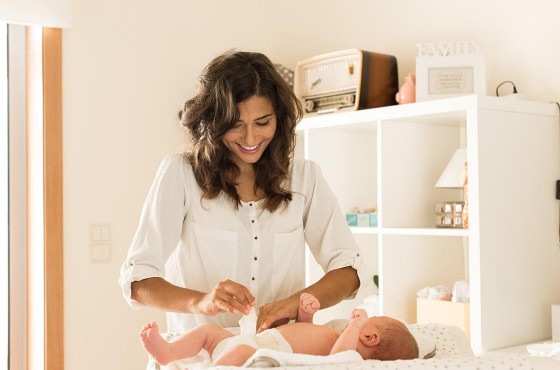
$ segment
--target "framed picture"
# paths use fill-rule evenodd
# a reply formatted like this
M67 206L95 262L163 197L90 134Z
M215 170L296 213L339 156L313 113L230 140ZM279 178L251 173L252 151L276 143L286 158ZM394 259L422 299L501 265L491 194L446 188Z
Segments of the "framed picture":
M443 42L432 44L418 44L418 55L416 61L416 101L421 101L469 94L486 95L486 82L484 58L476 44L471 42Z

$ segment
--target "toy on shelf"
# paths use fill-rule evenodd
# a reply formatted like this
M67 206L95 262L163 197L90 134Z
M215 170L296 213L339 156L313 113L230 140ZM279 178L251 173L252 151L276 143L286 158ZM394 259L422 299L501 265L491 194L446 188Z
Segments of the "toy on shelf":
M462 211L463 228L466 229L469 227L468 208L468 165L466 161L464 164L464 169L461 175L461 181L463 188L464 205Z
M358 207L354 207L350 213L346 213L346 221L348 226L355 227L377 227L377 212L376 207L373 207L362 209Z
M416 77L414 73L409 73L406 77L404 82L399 91L396 95L395 99L399 104L412 103L416 102Z

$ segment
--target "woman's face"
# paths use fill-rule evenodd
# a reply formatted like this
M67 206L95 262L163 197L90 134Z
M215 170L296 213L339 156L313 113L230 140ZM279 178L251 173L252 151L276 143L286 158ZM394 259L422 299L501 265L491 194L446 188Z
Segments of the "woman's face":
M252 96L246 100L237 104L239 112L239 121L223 136L222 140L224 144L230 151L230 158L241 168L251 165L259 160L266 148L273 138L276 130L276 116L271 103L267 98L260 96Z

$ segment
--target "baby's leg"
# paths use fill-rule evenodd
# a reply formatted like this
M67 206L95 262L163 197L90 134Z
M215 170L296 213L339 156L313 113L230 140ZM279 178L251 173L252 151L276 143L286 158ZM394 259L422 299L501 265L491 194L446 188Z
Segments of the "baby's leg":
M226 351L219 356L210 366L221 366L219 365L228 366L240 366L244 364L256 351L256 349L248 345L244 344L239 344Z
M140 334L142 343L147 352L151 355L158 364L165 365L175 360L192 357L198 354L201 349L206 349L211 355L219 341L234 335L228 331L213 324L206 324L198 327L180 336L173 342L167 342L159 333L159 326L154 322L149 322L142 330Z
M307 322L312 323L314 314L318 311L320 307L320 303L317 298L312 295L308 293L302 293L300 297L300 304L298 310L298 314L296 320L298 322Z

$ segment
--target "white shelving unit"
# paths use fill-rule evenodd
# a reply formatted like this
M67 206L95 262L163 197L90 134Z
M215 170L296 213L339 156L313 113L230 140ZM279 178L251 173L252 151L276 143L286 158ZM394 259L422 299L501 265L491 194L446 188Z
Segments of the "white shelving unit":
M404 105L307 117L298 125L298 154L319 163L324 175L337 196L344 213L356 206L363 208L375 206L378 210L378 228L351 228L373 273L380 275L380 314L393 316L413 323L416 319L416 291L427 286L444 285L451 289L455 281L467 278L470 284L471 339L473 350L478 353L545 339L551 337L550 304L560 301L559 203L555 198L555 181L560 178L558 110L555 104L490 97L465 96ZM439 201L461 201L460 190L436 189L434 185L455 150L460 147L467 147L469 190L469 229L434 228L434 204ZM353 306L360 302L362 297L325 311L322 319L346 317ZM309 265L310 283L322 276L322 271L310 260Z

